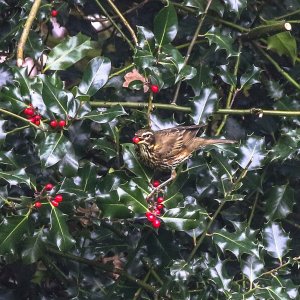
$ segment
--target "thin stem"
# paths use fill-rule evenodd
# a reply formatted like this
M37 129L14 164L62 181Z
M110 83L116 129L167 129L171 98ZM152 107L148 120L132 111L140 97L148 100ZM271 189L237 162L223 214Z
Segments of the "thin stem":
M151 113L153 109L153 93L150 93L149 95L148 104L147 115L148 123L148 127L151 128Z
M130 108L141 109L148 108L149 103L143 102L118 102L98 101L92 101L88 103L93 107L112 107L116 105L120 105L124 107ZM176 105L159 103L152 103L152 106L154 110L155 108L169 110L186 112L190 113L192 108L188 107L180 106Z
M109 80L110 79L115 76L117 76L134 67L134 63L131 63L131 64L119 70L114 73L113 73L109 76Z
M292 28L291 24L283 21L280 22L276 24L271 24L258 26L252 29L246 33L241 35L241 39L244 40L248 41L263 38L272 35L282 32L290 31Z
M258 117L262 117L263 115L280 116L292 117L296 116L300 116L300 111L291 111L271 110L266 110L259 108L251 108L249 109L220 109L215 112L217 114L222 114L241 115L257 115Z
M106 272L119 274L120 275L124 277L130 281L133 282L143 288L149 292L153 293L155 295L159 295L167 298L169 298L164 295L161 295L161 293L154 287L153 286L146 283L129 274L123 270L118 268L116 268L108 264L99 263L99 262L74 255L69 253L63 252L60 251L50 246L47 246L47 251L51 253L76 262L88 265L97 269L99 269Z
M248 222L248 226L250 227L252 220L254 216L254 214L257 204L258 200L259 192L256 192L255 199L253 206L251 210L251 214L250 214Z
M107 0L110 5L112 8L122 21L130 33L136 45L138 44L138 41L136 35L134 31L128 22L122 14L118 8L113 2L112 0Z
M187 65L189 59L194 46L196 42L198 36L201 29L209 8L212 2L212 0L209 0L206 7L204 12L201 17L198 25L194 34L191 42L188 48L183 64L182 68ZM172 102L172 104L176 104L176 103L179 93L180 88L182 81L180 80L177 85L174 96Z
M253 43L253 44L258 51L268 60L269 60L281 75L290 82L293 86L299 90L300 88L300 84L297 83L295 79L291 77L288 73L283 70L277 62L262 49L261 48L257 43Z
M294 111L272 110L267 110L260 108L250 108L248 109L219 109L213 113L217 114L226 115L226 114L233 115L255 115L261 117L264 115L278 116L282 116L291 117L300 116L300 111ZM116 105L120 105L126 108L139 109L144 109L148 107L148 102L125 102L117 101L119 102L101 101L91 101L89 103L91 107L104 107L108 108L112 107ZM192 109L189 107L170 104L158 103L152 103L153 109L159 109L191 113Z
M133 45L123 32L119 27L108 13L106 10L99 1L100 0L94 0L99 7L103 12L105 16L106 16L116 29L121 35L128 44L130 48L134 51L135 49L134 45Z
M41 128L25 118L15 114L9 111L5 110L1 108L0 109L0 113L2 113L13 117L21 120L27 123L33 127L35 127L37 129L42 130Z
M219 205L218 209L217 209L212 217L209 222L202 234L198 240L195 246L187 259L187 263L188 263L192 260L198 249L202 243L205 237L206 237L209 230L216 218L222 209L226 202L224 199L223 202Z
M19 67L22 66L24 59L24 49L30 30L31 27L35 18L41 3L41 0L35 0L33 4L30 12L26 21L22 34L17 47L17 64Z
M139 299L140 296L143 289L141 288L143 287L140 287L135 294L133 298L133 300L135 300ZM143 281L145 284L148 280L151 274L151 271L149 270L143 280Z
M227 98L226 105L226 109L229 109L232 105L235 97L237 93L237 89L236 85L231 85L229 93ZM233 74L236 78L237 76L238 70L240 63L240 57L242 44L240 42L239 49L236 61L234 68L234 72ZM216 133L216 135L220 135L220 134L224 127L227 121L228 115L225 115Z

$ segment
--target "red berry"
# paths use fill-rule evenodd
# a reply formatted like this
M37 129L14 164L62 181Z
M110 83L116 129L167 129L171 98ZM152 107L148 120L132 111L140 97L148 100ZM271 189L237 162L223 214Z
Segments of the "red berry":
M51 16L54 17L56 17L58 15L58 11L56 10L52 10L51 12Z
M34 203L34 205L36 208L40 208L42 205L42 203L38 201Z
M31 117L28 119L31 123L35 123L35 117Z
M157 204L156 208L159 210L162 210L164 207L164 205L162 204Z
M35 121L39 121L43 118L39 115L35 115L34 117Z
M136 144L138 144L140 142L140 138L136 136L134 138L133 136L132 142Z
M23 110L25 111L23 111L26 116L33 116L35 114L35 110L33 108L29 107L28 107Z
M36 120L34 121L35 125L39 126L40 124L40 120Z
M152 222L152 226L155 228L159 228L161 224L160 220L156 219Z
M60 204L56 201L54 200L50 202L52 203L51 204L56 207Z
M58 123L58 126L62 128L66 125L66 121L62 120L61 119Z
M54 187L53 184L49 183L45 185L45 190L47 191L51 191L53 188Z
M60 194L59 194L55 196L54 201L58 202L59 203L63 201L63 196Z
M151 91L154 93L158 93L159 92L159 88L158 85L151 85Z
M50 123L50 125L52 128L56 128L58 126L58 122L56 120L52 120Z
M157 203L161 204L162 203L164 202L164 198L160 196L160 197L157 198Z
M154 211L154 215L160 215L161 213L161 211L160 210L156 208Z
M157 187L161 184L160 183L158 180L154 180L152 184L154 188L155 187L156 188Z
M147 219L151 222L153 222L155 220L155 216L150 212L149 211L145 213Z

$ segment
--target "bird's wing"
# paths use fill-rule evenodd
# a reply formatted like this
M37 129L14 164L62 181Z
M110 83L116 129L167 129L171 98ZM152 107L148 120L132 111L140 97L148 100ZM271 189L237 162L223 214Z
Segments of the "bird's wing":
M177 156L181 153L185 156L190 156L190 152L185 154L186 146L192 143L202 125L195 125L193 126L180 126L176 127L166 130L160 130L155 133L155 145L154 150L157 156L158 156L162 159L171 159Z

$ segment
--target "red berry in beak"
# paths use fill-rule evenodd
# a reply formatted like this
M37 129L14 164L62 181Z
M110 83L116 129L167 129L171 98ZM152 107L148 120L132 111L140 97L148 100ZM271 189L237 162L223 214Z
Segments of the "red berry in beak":
M138 144L140 142L140 138L136 136L134 138L133 136L132 142L136 144Z

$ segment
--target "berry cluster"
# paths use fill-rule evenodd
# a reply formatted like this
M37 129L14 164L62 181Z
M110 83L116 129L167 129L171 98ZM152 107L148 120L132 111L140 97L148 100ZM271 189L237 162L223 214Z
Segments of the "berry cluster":
M32 104L29 104L29 106L23 110L23 112L29 121L33 123L39 127L42 117L38 112L38 109L33 107ZM55 129L57 128L63 129L66 125L67 124L65 120L51 120L49 124L51 128Z
M38 113L37 109L33 108L32 104L31 103L28 107L23 110L23 112L29 121L33 123L38 126L40 125L40 121L42 118L40 114Z
M48 195L43 195L43 193L44 191L49 192L54 188L54 185L50 183L49 183L45 185L41 192L36 195L36 197L38 200L34 203L34 207L36 208L40 208L42 206L42 202L40 201L39 200L43 199L47 199L47 201L51 203L54 207L56 207L60 204L59 203L63 201L63 196L60 194L55 195L55 197L50 196L47 194Z
M51 120L49 124L50 124L50 125L53 129L57 128L61 128L65 127L66 123L66 121L64 120L58 120L60 121L55 120Z
M157 197L156 201L149 201L148 205L148 209L149 209L145 214L147 219L151 222L153 227L155 228L159 228L161 224L161 222L157 217L161 215L162 211L164 208L163 201L164 203L164 199L162 196L158 196L160 197ZM159 186L160 184L161 183L157 180L154 180L152 184L155 188Z

